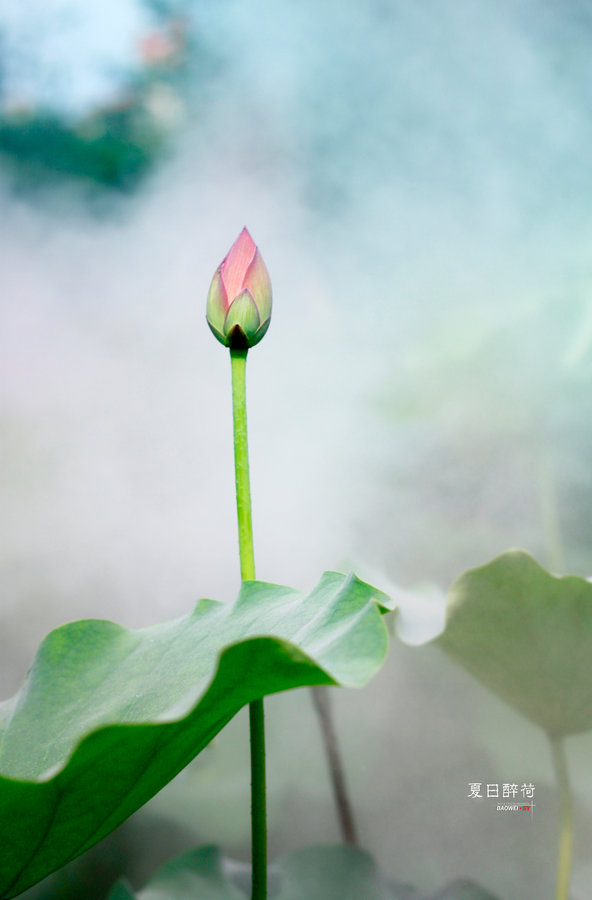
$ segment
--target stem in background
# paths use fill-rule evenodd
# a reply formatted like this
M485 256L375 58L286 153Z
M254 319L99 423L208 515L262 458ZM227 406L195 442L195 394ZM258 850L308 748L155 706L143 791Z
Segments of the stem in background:
M314 706L318 716L321 732L329 767L339 822L343 841L348 844L358 846L358 840L353 811L348 795L346 781L333 718L329 693L327 688L318 686L311 689Z
M550 738L551 753L556 777L560 808L560 827L557 874L556 891L555 900L569 900L569 891L573 850L573 799L570 786L563 738Z
M241 577L243 581L255 579L247 432L246 403L246 360L248 351L230 349L231 361L233 410L235 476ZM265 738L264 711L263 699L251 702L249 709L251 756L251 825L252 847L252 900L267 900L267 838L266 805Z

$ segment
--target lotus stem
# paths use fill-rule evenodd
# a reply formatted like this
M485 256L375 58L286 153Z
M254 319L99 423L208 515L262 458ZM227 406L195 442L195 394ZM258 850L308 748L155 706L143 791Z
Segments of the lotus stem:
M254 580L255 576L247 431L246 402L246 367L247 349L230 349L231 361L233 410L234 451L240 566L242 581ZM267 844L266 797L265 732L263 699L259 699L249 704L251 764L251 827L252 849L252 900L267 900Z
M554 769L555 771L560 809L560 825L558 857L556 891L555 900L569 900L569 889L570 885L573 850L573 800L568 773L564 742L563 738L549 738Z

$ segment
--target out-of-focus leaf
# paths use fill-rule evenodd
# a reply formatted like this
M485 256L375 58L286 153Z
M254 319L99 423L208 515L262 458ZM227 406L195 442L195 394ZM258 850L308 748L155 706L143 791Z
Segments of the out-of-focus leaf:
M489 892L472 882L461 880L452 883L440 891L432 895L428 900L500 900ZM110 898L110 900L116 900L116 898Z
M453 584L449 594L446 628L434 643L442 648L481 682L553 737L586 731L592 727L592 584L580 576L555 577L541 567L532 556L522 550L510 550L484 566L465 573Z
M270 867L269 892L270 900L497 900L493 895L471 882L464 880L456 881L434 894L424 895L409 886L388 880L368 853L360 849L345 845L310 847L279 860ZM228 860L222 860L217 849L212 847L202 847L184 854L168 863L155 874L144 889L130 893L124 882L119 882L110 893L107 900L212 900L245 900L251 892L241 877L242 888L238 888L230 873L234 867ZM117 894L118 889L129 892Z
M165 864L150 880L145 888L134 894L123 881L116 884L108 896L107 900L162 900L237 900L245 900L245 894L235 886L223 871L218 848L206 846L187 852ZM127 893L116 893L119 891L127 891Z
M348 846L320 846L308 848L292 855L279 862L275 868L280 874L280 888L274 900L359 900L421 900L420 896L407 886L389 884L371 856L362 850Z
M410 888L389 884L371 857L364 851L348 846L319 846L305 849L283 859L270 866L270 900L367 900L421 900L420 896ZM234 885L229 874L225 874L218 851L211 847L203 847L185 854L165 865L149 882L145 888L131 895L132 900L243 900L251 893L248 889L240 890ZM127 895L119 895L114 892L125 884L119 882L106 900L127 900Z
M133 892L127 883L123 882L119 882L114 886L109 895L108 900L135 900L136 895Z
M386 655L388 638L380 613L387 601L385 595L354 577L326 573L311 594L260 582L244 583L234 605L202 599L190 616L134 632L107 621L87 620L66 625L52 632L41 645L23 687L13 699L0 705L0 897L11 898L95 844L150 798L195 757L245 704L262 696L295 687L319 684L361 686L375 674Z

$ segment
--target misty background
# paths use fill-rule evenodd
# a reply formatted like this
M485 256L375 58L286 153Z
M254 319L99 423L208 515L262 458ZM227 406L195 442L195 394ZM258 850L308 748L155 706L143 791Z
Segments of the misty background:
M135 628L185 613L202 595L231 601L238 587L228 358L205 324L205 301L212 274L245 224L264 256L274 288L273 325L248 359L248 397L257 576L309 590L325 568L351 569L388 591L400 591L406 632L416 643L437 633L446 589L465 568L480 565L510 546L523 546L554 572L592 572L591 394L592 340L592 166L592 11L586 2L430 0L302 0L298 3L112 0L90 5L74 0L0 4L0 531L0 668L2 699L16 691L46 631L70 619L100 616ZM543 737L432 649L395 642L381 676L363 692L333 694L362 842L391 876L429 891L456 877L472 877L504 900L549 897L554 875L556 810L551 767ZM189 768L91 857L29 896L76 897L84 877L95 885L124 871L139 887L158 861L199 842L218 842L239 860L248 857L248 750L245 718L240 715ZM271 853L276 856L311 843L339 841L318 731L306 690L268 700ZM592 773L589 736L568 741L577 799L575 899L591 898ZM536 809L532 824L466 799L470 782L534 782Z

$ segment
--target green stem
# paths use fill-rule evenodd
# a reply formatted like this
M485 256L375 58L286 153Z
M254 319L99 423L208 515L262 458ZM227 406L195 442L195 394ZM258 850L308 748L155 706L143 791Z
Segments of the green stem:
M550 738L551 752L556 776L560 807L560 830L556 890L555 900L569 900L569 891L573 850L573 801L568 774L564 742L562 738Z
M246 581L255 579L248 450L246 407L246 366L247 350L231 350L232 391L233 403L234 453L241 580ZM267 836L266 811L265 732L263 699L251 702L249 709L251 757L251 825L252 847L252 900L267 900Z
M242 580L253 580L255 576L251 507L246 408L246 364L247 350L230 350L231 360L233 411L235 478L241 577Z
M265 729L263 699L251 702L249 709L250 732L251 746L251 823L252 845L252 900L267 900L267 839L266 806Z

